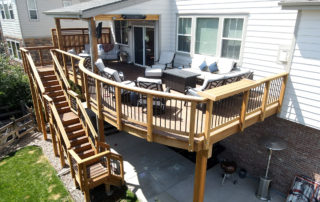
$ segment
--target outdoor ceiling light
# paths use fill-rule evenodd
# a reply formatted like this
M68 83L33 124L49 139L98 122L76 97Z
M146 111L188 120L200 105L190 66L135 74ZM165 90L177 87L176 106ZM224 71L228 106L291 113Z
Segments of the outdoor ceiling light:
M116 17L112 17L113 20L116 20Z
M122 18L125 19L146 19L146 15L122 15Z

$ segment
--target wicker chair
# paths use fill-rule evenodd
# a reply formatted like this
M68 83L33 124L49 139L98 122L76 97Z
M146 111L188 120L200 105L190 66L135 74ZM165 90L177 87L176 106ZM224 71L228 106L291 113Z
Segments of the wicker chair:
M170 93L170 88L168 87L165 91L163 90L162 81L161 79L151 79L142 77L138 77L136 81L135 80L136 87L145 88L143 89L153 90L157 91ZM157 115L165 113L166 105L166 101L169 99L153 97L153 115ZM145 113L147 112L147 95L143 94L139 94L139 99L137 104L138 108L140 106L142 106L144 114Z

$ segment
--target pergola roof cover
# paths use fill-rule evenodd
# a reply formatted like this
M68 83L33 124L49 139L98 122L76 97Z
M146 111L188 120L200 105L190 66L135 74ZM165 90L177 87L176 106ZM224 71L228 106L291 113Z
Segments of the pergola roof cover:
M144 2L149 1L151 0L93 0L91 1L85 2L66 7L64 7L43 12L44 14L48 15L52 15L56 17L78 17L80 16L85 18L89 17L93 17L96 15L107 13L107 12L130 6L134 4L138 4Z

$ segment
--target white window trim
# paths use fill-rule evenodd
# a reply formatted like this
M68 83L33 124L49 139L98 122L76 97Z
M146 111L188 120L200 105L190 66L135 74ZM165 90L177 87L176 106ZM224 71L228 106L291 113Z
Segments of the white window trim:
M11 44L11 49L8 45L8 49L10 56L9 54L10 58L11 58L15 60L21 61L21 58L19 58L19 52L21 57L21 53L20 49L17 49L17 45L18 43L20 48L20 42L18 41L13 40L9 39L7 39L6 42ZM14 52L12 43L15 43L16 50L18 58L17 59L14 55ZM10 49L12 50L12 54L10 54Z
M35 9L29 9L28 0L26 0L28 12L30 22L31 21L39 21L39 16L37 6L36 0L34 0L35 5ZM37 19L31 19L30 10L35 10L37 14Z
M192 16L181 16L177 18L177 25L176 30L177 28L176 37L176 52L186 54L190 54L194 48L193 48L194 46L192 42L194 41L193 38L195 30L193 26L194 26L194 20ZM179 34L179 19L182 18L191 18L191 34ZM178 37L181 36L189 36L191 37L190 50L189 52L183 51L179 51L178 48Z
M2 1L0 2L2 5L4 13L5 18L2 18L2 14L1 17L2 19L7 21L11 20L15 20L14 15L14 10L12 5L12 8L13 9L9 9L9 5L7 1L8 9L8 10L10 18L6 18L6 15L4 5L4 0L0 0ZM10 10L11 11L12 10L13 14L13 18L11 18ZM12 2L10 3L12 4ZM2 10L1 11L2 13Z
M208 56L215 57L218 59L223 58L221 57L222 51L222 40L225 39L234 40L231 38L227 38L223 37L223 31L224 19L227 18L243 18L244 20L242 34L242 38L240 39L233 39L241 41L241 45L240 50L239 59L234 61L236 62L238 66L241 66L242 64L244 50L246 33L247 29L248 14L246 13L244 14L236 14L232 15L228 14L205 14L201 15L197 14L193 15L192 14L182 15L177 16L176 29L176 47L175 49L177 53L184 55L190 55L188 56L192 57L195 55L203 55ZM219 22L217 44L216 56L211 55L201 54L195 54L195 50L196 28L196 19L199 18L219 18ZM190 52L188 52L178 51L178 34L179 22L179 18L192 18L191 31L192 34L191 39Z
M120 21L120 33L121 43L116 42L116 44L118 44L122 46L129 46L129 33L128 34L128 43L126 44L124 44L122 43L123 39L122 41L122 36L121 21L119 20L117 21ZM129 22L130 21L126 20L129 27L130 26L133 28L130 24L129 26ZM115 32L116 30L115 24L114 22Z

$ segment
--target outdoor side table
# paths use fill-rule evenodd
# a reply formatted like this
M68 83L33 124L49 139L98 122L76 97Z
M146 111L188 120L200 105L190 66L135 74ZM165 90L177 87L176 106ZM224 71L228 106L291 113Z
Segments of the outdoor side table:
M197 76L201 75L198 73L196 73L185 71L181 69L171 69L169 70L165 70L163 73L164 78L166 86L166 87L170 87L171 89L179 92L184 93L187 86L189 86L195 88L196 86Z

